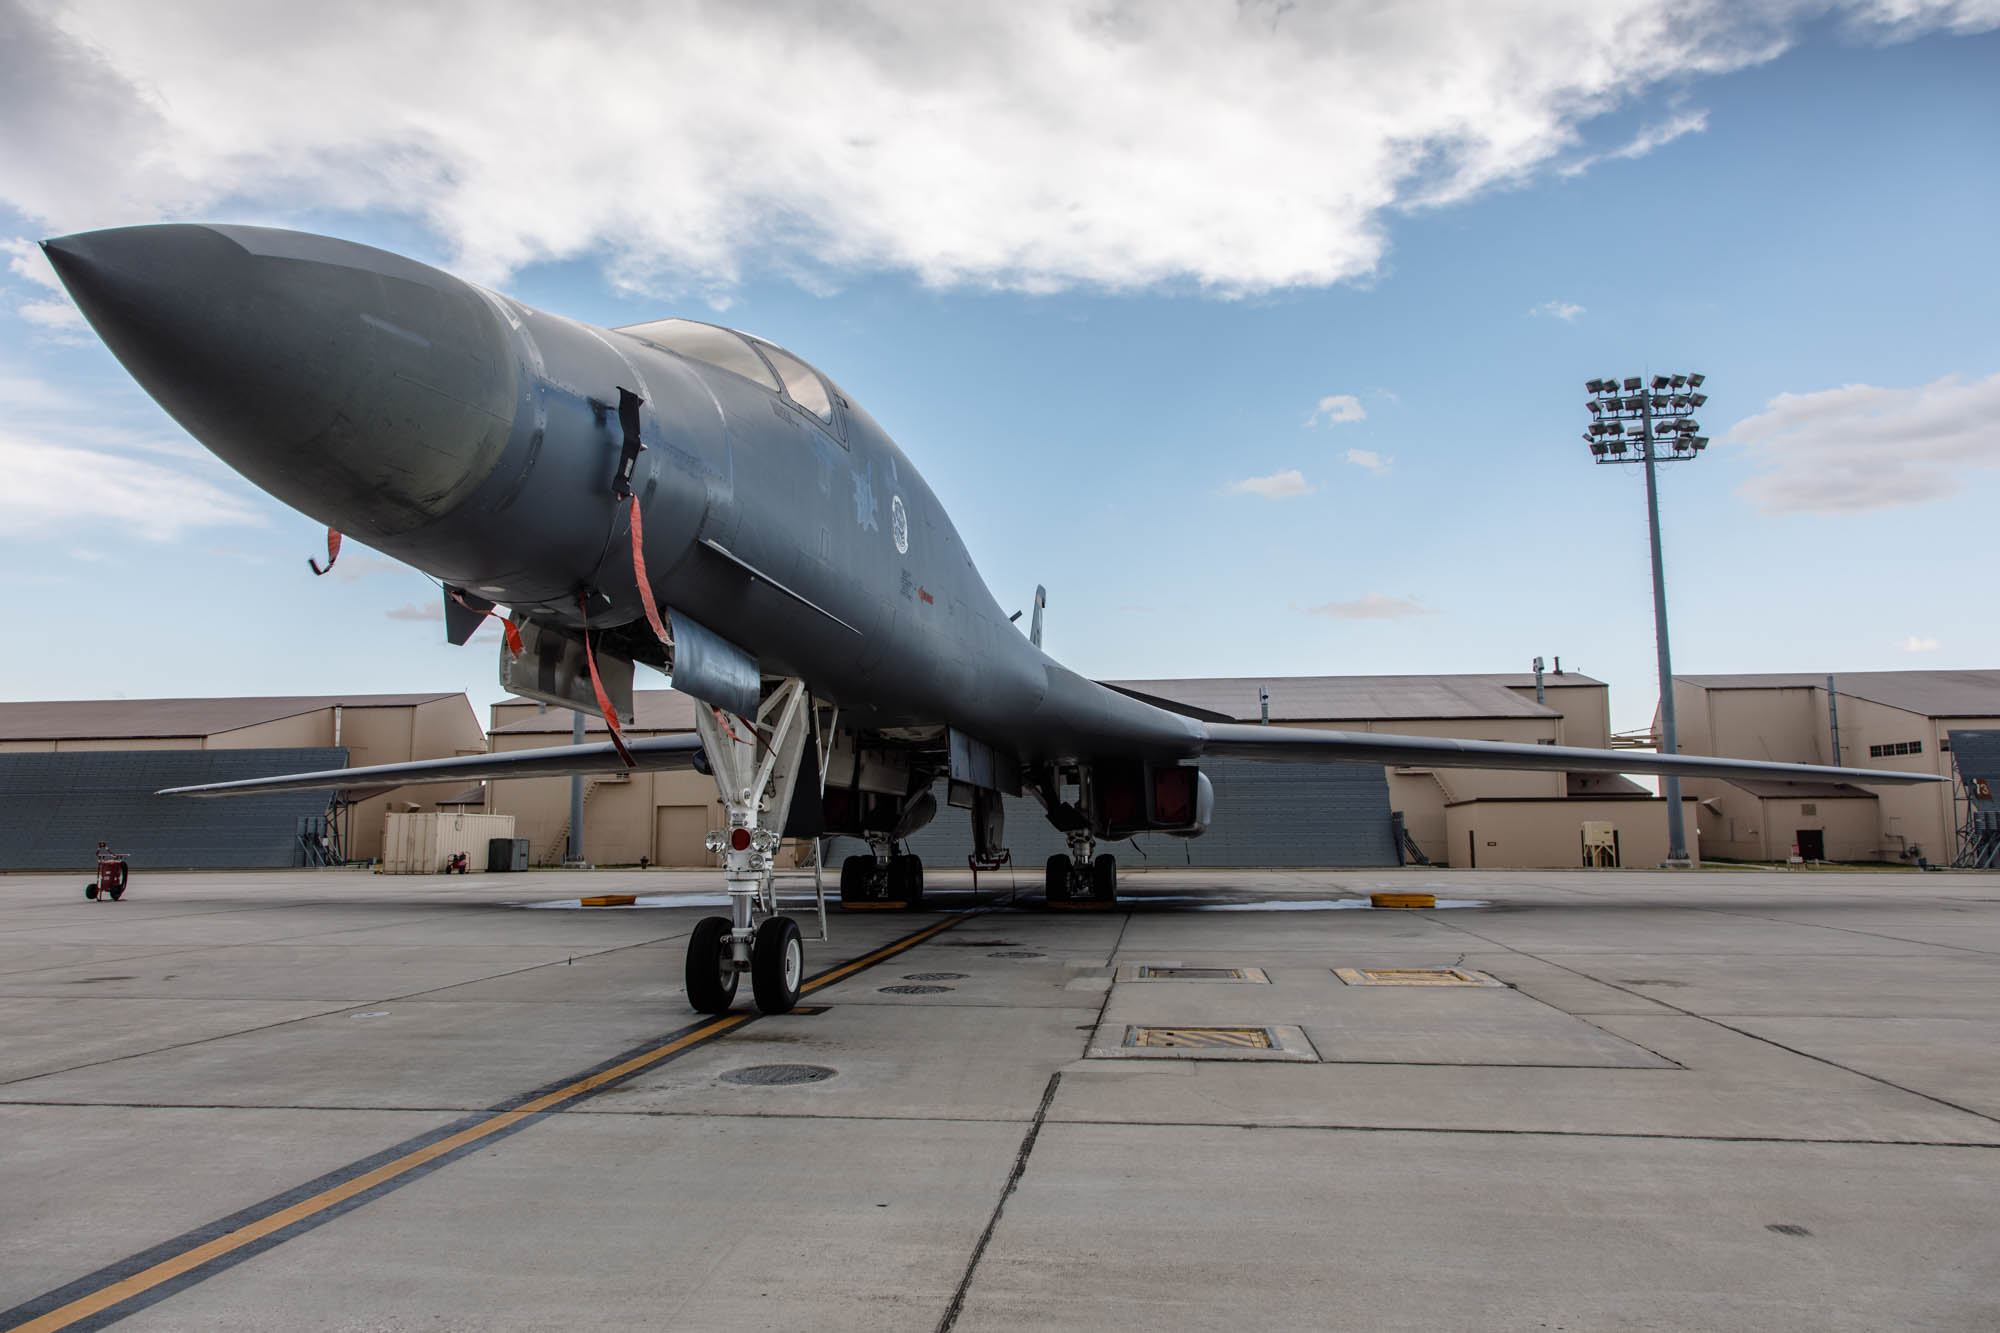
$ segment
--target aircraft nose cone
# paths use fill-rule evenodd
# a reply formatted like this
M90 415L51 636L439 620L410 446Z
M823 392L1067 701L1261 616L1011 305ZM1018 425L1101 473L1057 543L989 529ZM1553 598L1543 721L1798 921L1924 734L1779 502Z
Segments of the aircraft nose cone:
M193 436L254 483L292 506L367 541L406 533L449 512L491 473L506 444L514 409L516 374L514 350L500 318L477 289L443 272L373 248L319 236L267 228L176 224L103 230L44 241L48 257L86 317L125 367Z

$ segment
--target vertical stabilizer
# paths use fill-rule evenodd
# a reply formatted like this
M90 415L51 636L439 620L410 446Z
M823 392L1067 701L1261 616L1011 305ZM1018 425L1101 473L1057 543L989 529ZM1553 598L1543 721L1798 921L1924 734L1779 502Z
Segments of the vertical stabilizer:
M1036 589L1029 638L1033 646L1040 647L1042 642L1043 621L1046 602L1046 588L1038 584Z

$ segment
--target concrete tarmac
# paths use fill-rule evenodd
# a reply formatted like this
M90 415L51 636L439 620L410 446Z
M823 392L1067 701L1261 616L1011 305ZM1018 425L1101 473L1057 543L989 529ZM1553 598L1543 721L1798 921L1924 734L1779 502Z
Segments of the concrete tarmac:
M120 904L85 902L81 875L0 877L0 1329L1093 1329L2000 1329L2000 875L1836 872L1459 872L1168 871L1126 875L1117 910L1052 912L999 874L929 873L933 911L832 913L833 942L807 945L809 974L874 958L817 986L798 1015L752 1019L746 983L735 1020L703 1023L680 994L683 942L720 890L719 874L602 871L412 879L343 872L145 874ZM1456 970L1499 985L1352 985L1333 969ZM1405 912L1353 907L1384 888L1481 904ZM639 908L527 910L605 891L644 894Z

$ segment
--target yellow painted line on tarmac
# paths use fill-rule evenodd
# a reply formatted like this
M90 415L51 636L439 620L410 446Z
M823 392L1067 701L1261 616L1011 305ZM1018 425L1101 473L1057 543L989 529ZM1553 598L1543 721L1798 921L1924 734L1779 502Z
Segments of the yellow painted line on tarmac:
M52 1333L337 1205L536 1114L573 1099L749 1021L752 1014L727 1015L614 1066L550 1092L272 1214L152 1266L17 1327L10 1333Z
M723 1015L674 1039L501 1112L467 1128L98 1289L24 1323L11 1326L7 1333L55 1333L348 1201L525 1120L575 1100L753 1020L757 1015L748 1012ZM909 949L960 923L968 914L952 916L812 979L801 986L801 994L825 987Z
M881 949L833 969L805 983L801 988L801 993L809 993L835 983L857 972L924 942L963 921L970 913L949 917L942 921L891 943Z

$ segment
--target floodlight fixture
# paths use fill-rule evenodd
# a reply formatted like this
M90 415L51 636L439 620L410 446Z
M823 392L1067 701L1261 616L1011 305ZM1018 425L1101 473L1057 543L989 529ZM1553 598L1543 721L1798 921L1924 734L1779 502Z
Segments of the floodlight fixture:
M1698 391L1706 377L1698 373L1672 373L1647 377L1599 378L1588 383L1591 422L1584 439L1596 464L1644 463L1645 472L1659 676L1662 754L1677 754L1678 747L1659 522L1656 463L1689 460L1704 452L1710 442L1691 413L1705 405L1708 397ZM1669 863L1687 865L1687 838L1679 778L1669 777L1661 784L1668 822Z

